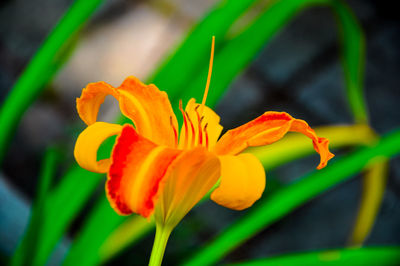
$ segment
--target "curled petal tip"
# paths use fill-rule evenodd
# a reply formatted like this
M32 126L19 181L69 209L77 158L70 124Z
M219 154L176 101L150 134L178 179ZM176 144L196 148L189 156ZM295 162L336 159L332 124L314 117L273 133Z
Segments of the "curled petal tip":
M335 156L334 154L329 151L329 140L325 138L318 138L318 143L316 146L317 151L320 153L320 163L317 167L318 171L319 170L323 168L327 165L327 162Z

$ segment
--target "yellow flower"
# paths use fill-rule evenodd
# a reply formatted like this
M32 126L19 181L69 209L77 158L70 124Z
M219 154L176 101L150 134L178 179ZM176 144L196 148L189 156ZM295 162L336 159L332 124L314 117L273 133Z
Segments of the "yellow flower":
M202 104L196 103L194 99L189 100L184 110L181 101L179 107L184 120L180 130L166 93L160 90L154 85L145 85L134 77L129 77L117 89L104 82L90 83L83 89L81 97L77 99L77 109L81 118L88 126L77 139L74 155L79 165L89 171L107 173L106 194L114 210L121 215L136 213L146 218L154 213L157 225L173 228L208 191L220 180L220 185L211 193L211 199L222 206L237 210L248 208L261 197L265 187L265 172L262 165L254 155L241 152L250 146L267 145L279 140L289 131L301 132L311 139L315 149L320 155L319 169L324 167L333 154L329 152L327 139L318 137L304 120L295 119L285 112L267 112L255 119L237 128L228 131L219 139L223 127L219 124L220 117L204 104L208 90L208 84ZM96 121L100 106L107 95L111 95L117 99L122 113L132 121L134 125L119 125ZM118 135L110 159L97 161L97 151L102 142L113 135ZM207 85L210 79L210 70Z

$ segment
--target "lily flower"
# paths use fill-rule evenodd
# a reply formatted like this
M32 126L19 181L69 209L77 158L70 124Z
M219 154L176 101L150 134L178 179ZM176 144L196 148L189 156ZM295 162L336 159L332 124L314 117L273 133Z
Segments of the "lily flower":
M221 118L211 109L205 105L210 79L214 45L213 41L208 80L202 103L196 103L195 99L190 99L184 110L180 101L179 109L183 119L183 124L179 130L177 120L166 93L160 90L153 84L147 85L131 75L120 86L116 88L104 82L89 83L77 100L77 108L80 118L87 124L87 128L80 134L77 140L74 153L76 160L80 166L92 172L107 173L106 193L112 207L120 215L138 214L144 217L155 216L158 238L168 238L169 234L178 223L211 188L220 180L219 186L211 193L211 199L218 204L231 209L238 210L246 209L261 197L265 187L265 172L261 163L255 156L249 153L242 153L247 147L267 145L279 140L289 131L300 132L311 139L315 149L320 155L320 162L316 169L322 169L333 156L329 151L327 139L318 137L305 121L296 119L284 112L266 112L257 118L239 127L230 130L220 137L223 128L219 123ZM134 126L128 124L124 126L97 121L97 115L101 104L109 94L118 100L121 112L133 122ZM102 142L113 135L117 136L110 158L97 161L97 152ZM160 227L165 233L158 233Z

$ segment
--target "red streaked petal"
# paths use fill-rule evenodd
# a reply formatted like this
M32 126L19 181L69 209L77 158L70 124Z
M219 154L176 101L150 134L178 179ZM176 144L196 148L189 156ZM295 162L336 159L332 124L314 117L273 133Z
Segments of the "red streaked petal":
M133 212L141 215L147 217L153 212L155 201L159 188L159 184L164 177L169 166L179 154L181 151L163 146L159 146L147 139L137 133L133 127L129 125L125 125L114 147L112 155L112 163L108 175L108 179L106 185L107 196L113 208L120 214L126 215Z
M283 112L267 112L257 118L239 127L225 133L217 143L214 149L215 152L220 155L233 155L239 153L249 146L258 146L267 145L279 140L288 132L292 131L301 133L312 139L314 148L320 155L320 163L317 168L320 169L326 166L328 160L335 156L329 151L328 146L329 142L327 139L318 137L305 121L294 118L288 114Z

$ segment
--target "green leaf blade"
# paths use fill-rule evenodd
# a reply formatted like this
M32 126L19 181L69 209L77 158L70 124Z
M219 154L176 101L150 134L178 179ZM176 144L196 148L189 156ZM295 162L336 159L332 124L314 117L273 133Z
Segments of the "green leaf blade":
M290 254L278 256L246 262L232 264L232 266L272 266L279 265L281 266L304 265L377 265L385 266L396 265L400 260L400 247L396 246L392 247L375 247L353 248L334 250L329 250L315 251L296 254Z

